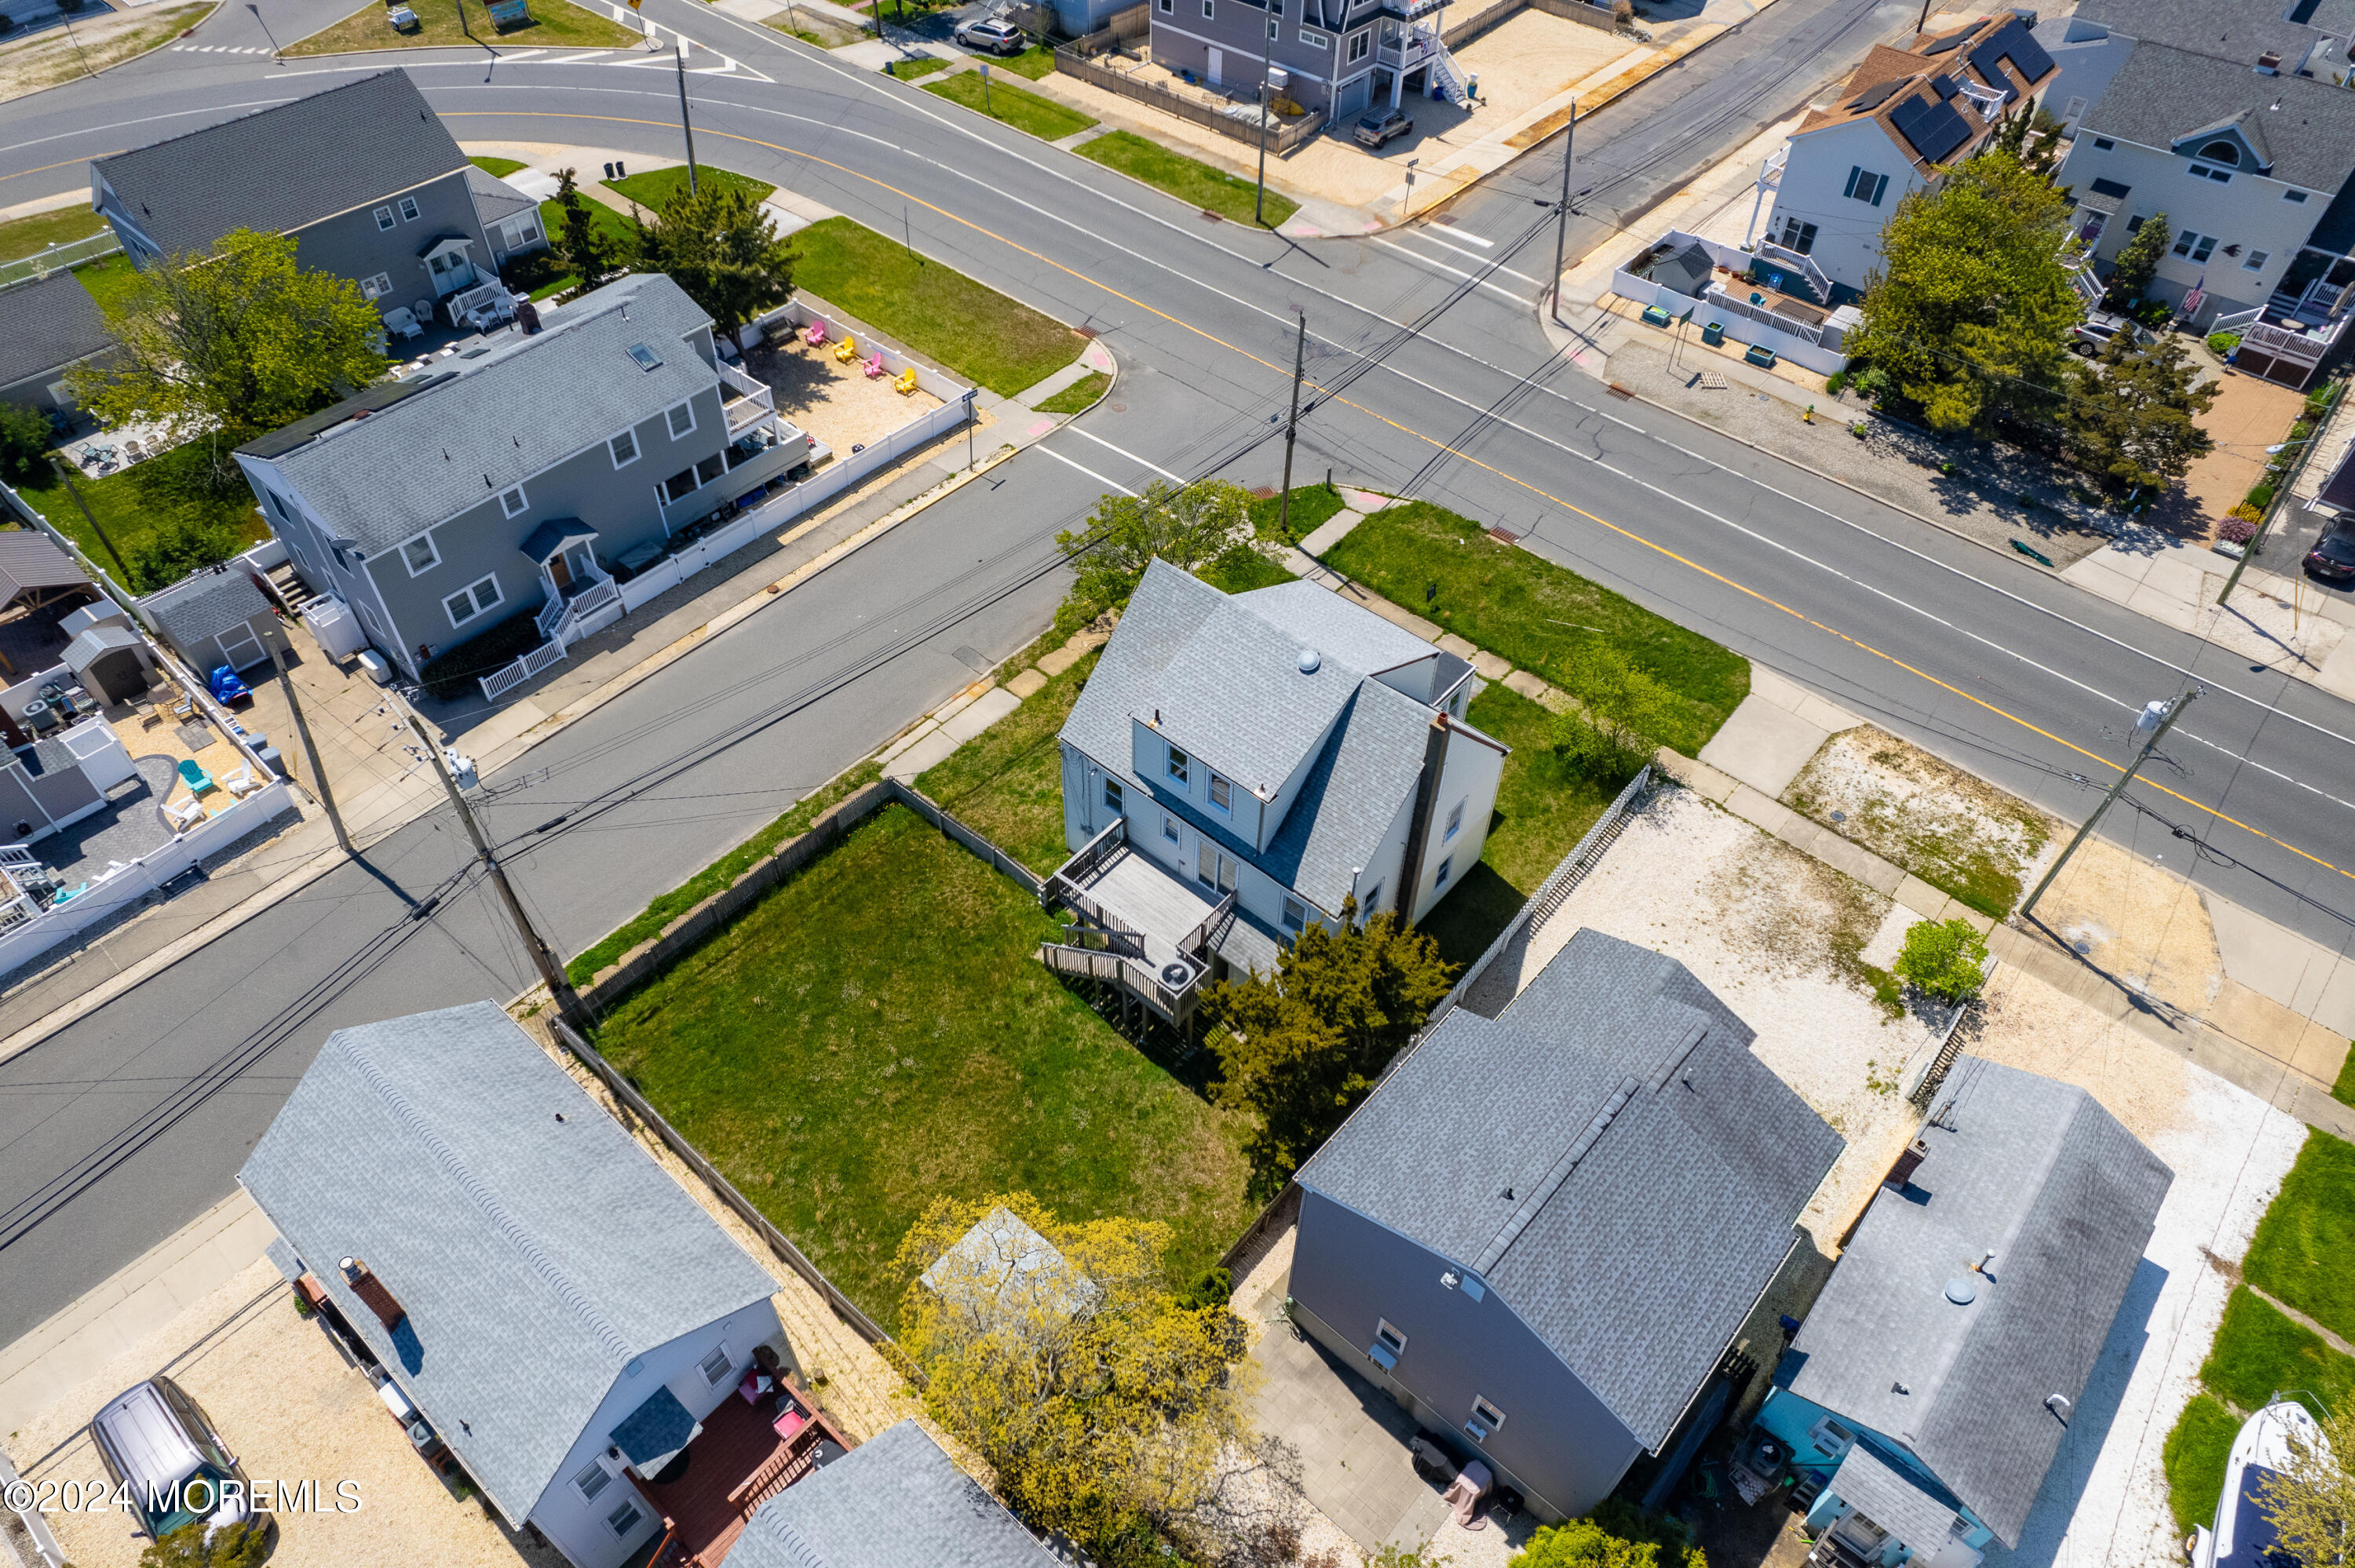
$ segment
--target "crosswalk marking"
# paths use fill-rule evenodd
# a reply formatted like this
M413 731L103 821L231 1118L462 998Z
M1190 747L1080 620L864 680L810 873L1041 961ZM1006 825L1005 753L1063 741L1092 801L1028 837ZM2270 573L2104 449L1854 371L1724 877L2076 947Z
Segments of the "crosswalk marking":
M268 48L231 46L206 46L181 44L175 44L170 47L176 52L221 53L241 55L267 55L272 52Z

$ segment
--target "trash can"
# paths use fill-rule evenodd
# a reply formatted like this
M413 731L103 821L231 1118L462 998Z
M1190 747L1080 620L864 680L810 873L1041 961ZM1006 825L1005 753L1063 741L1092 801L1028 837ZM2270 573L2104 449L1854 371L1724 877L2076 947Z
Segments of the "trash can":
M1648 324L1662 327L1667 326L1672 318L1666 310L1657 304L1644 308L1641 320Z
M1704 325L1701 335L1704 344L1713 346L1722 345L1725 336L1725 326L1721 322L1711 322Z

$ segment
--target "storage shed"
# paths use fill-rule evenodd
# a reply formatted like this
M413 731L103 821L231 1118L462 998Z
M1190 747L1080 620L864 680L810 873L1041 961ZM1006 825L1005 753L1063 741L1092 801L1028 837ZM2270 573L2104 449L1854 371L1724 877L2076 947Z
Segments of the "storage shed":
M141 601L141 609L172 651L201 680L224 664L240 672L269 661L272 640L282 650L286 645L272 604L246 573L232 566L200 572Z
M138 633L118 620L95 625L77 635L64 652L63 662L84 687L108 703L129 703L147 692L155 673L152 658Z

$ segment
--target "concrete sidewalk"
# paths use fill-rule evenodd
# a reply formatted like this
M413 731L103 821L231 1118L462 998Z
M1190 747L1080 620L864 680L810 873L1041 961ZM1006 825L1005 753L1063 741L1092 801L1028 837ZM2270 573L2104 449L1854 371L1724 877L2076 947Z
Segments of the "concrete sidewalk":
M2228 607L2215 602L2234 564L2214 552L2191 545L2149 546L2123 542L2096 551L2063 569L2062 577L2105 599L2209 641L2232 654L2310 683L2340 697L2355 701L2355 641L2347 634L2355 625L2355 602L2307 582L2252 566L2245 570Z

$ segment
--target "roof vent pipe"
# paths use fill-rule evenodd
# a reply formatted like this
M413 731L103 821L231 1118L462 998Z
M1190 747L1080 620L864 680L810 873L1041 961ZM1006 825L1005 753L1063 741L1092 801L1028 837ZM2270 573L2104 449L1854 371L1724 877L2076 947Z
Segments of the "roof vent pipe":
M2048 1396L2044 1404L2065 1425L2073 1412L2073 1402L2065 1395L2057 1393Z
M1305 674L1314 674L1320 666L1320 657L1316 651L1310 649L1304 649L1299 652L1297 662L1300 672Z

